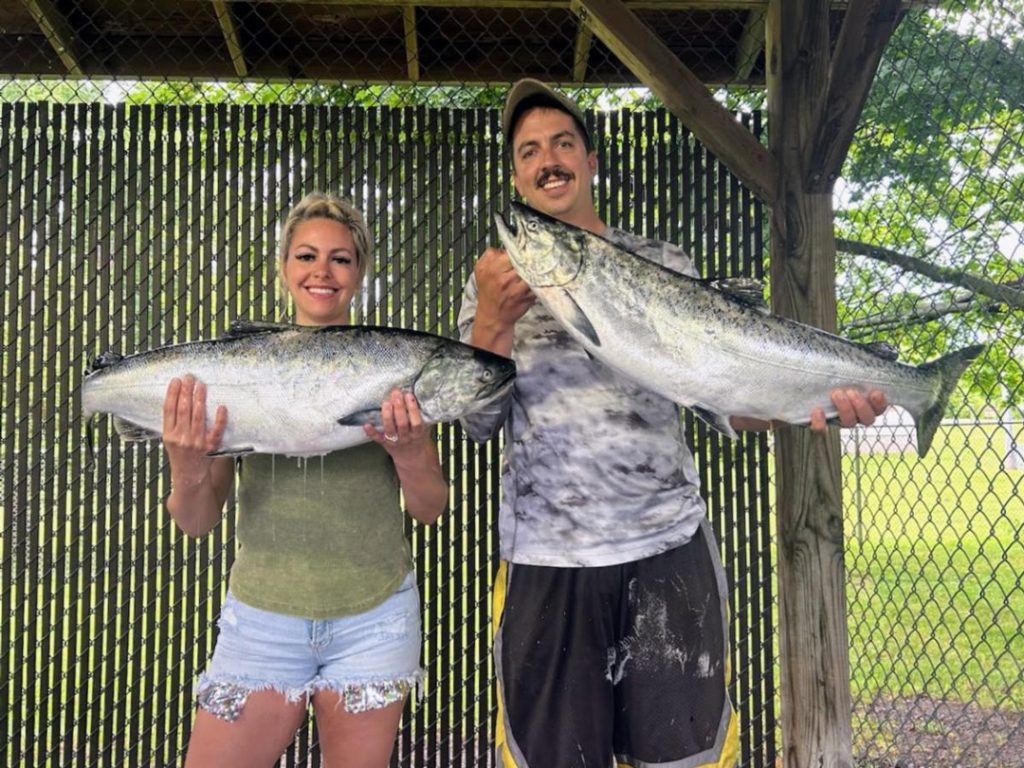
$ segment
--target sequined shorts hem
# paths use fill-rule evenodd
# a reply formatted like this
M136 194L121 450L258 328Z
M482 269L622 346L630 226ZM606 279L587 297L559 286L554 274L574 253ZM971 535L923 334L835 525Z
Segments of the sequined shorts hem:
M201 676L195 685L194 694L197 705L217 718L227 721L234 721L240 715L249 694L264 690L274 690L283 694L288 702L299 702L321 690L332 690L338 693L340 702L349 713L359 713L385 707L402 700L413 691L418 700L422 695L423 669L391 679L379 679L356 681L340 681L318 678L300 687L285 687L268 682L218 677Z

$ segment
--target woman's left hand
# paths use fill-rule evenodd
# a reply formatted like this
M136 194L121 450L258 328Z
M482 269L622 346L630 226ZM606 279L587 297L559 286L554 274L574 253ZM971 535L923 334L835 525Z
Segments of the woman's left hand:
M381 405L382 431L370 424L364 425L364 430L368 437L384 447L393 456L399 455L414 447L421 451L424 440L429 437L430 432L424 424L417 400L412 392L404 393L394 388L388 398L383 401Z
M424 423L417 400L413 394L394 389L381 405L381 430L368 423L364 425L365 434L375 442L384 447L392 459L404 497L408 515L425 524L433 524L446 507L449 491L448 482L443 475L433 429Z

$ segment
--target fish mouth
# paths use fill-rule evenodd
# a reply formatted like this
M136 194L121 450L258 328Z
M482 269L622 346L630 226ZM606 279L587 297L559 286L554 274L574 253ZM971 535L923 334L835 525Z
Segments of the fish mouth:
M518 219L513 215L506 215L500 212L497 215L501 222L510 235L515 236L518 234Z
M509 214L505 214L499 211L494 213L494 222L500 239L505 251L517 272L522 276L520 270L524 267L517 258L519 249L523 246L522 237L524 220L520 213L513 208Z
M481 349L475 349L474 354L475 359L495 375L481 388L489 393L490 399L505 392L514 380L516 375L516 365L513 359Z
M515 363L509 358L507 363L502 365L499 371L498 381L496 383L496 389L503 393L507 387L512 384L516 376L517 371Z

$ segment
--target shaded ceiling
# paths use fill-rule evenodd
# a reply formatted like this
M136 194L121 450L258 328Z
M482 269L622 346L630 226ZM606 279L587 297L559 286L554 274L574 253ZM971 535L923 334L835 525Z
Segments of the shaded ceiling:
M14 75L129 77L290 79L452 83L506 82L525 75L559 83L633 84L637 78L592 34L565 0L432 0L414 5L390 0L370 6L338 0L314 2L226 2L222 0L8 0L0 5L0 73ZM626 4L699 79L708 84L764 84L763 23L766 0L626 0ZM842 11L835 10L833 33L837 32Z

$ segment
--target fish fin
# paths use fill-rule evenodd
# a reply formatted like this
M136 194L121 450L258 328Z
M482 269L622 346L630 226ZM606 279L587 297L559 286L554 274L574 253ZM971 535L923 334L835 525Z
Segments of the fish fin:
M265 321L237 320L230 325L228 329L220 338L223 339L234 339L259 334L280 332L290 330L296 327L290 324Z
M687 406L694 414L694 415L706 423L712 428L730 438L736 438L737 434L731 425L729 420L729 416L720 414L697 404Z
M84 441L87 452L87 466L93 466L95 463L95 431L94 427L95 417L90 416L84 419Z
M313 333L324 333L353 332L368 331L377 330L378 328L374 326L357 326L342 324L334 324L330 325L318 326L308 329ZM394 331L397 329L384 328L381 330Z
M255 449L250 446L247 447L235 448L211 451L206 454L209 457L220 457L224 456L229 457L239 457L254 453Z
M867 351L885 360L892 361L898 360L899 356L899 352L898 348L888 342L880 341L857 344Z
M376 408L370 408L355 412L337 419L337 423L342 426L359 427L369 422L380 430L383 425L380 407Z
M756 279L747 277L733 277L713 279L706 281L709 286L751 307L767 313L769 309L764 297L764 287L762 282Z
M567 319L572 328L582 335L595 346L601 346L601 342L599 337L586 315L569 292L562 290L561 295L565 302L565 307L569 316Z
M113 419L114 426L116 431L121 438L128 441L142 441L162 438L160 433L140 425L118 416L114 416Z
M114 365L124 359L124 356L119 353L112 351L107 351L102 353L91 361L88 365L85 371L86 375L90 374L107 367Z
M986 349L984 345L972 345L919 366L921 371L937 371L939 378L939 391L934 402L920 415L915 415L918 455L923 458L929 449L935 434L940 424L950 397L960 377L969 364Z

